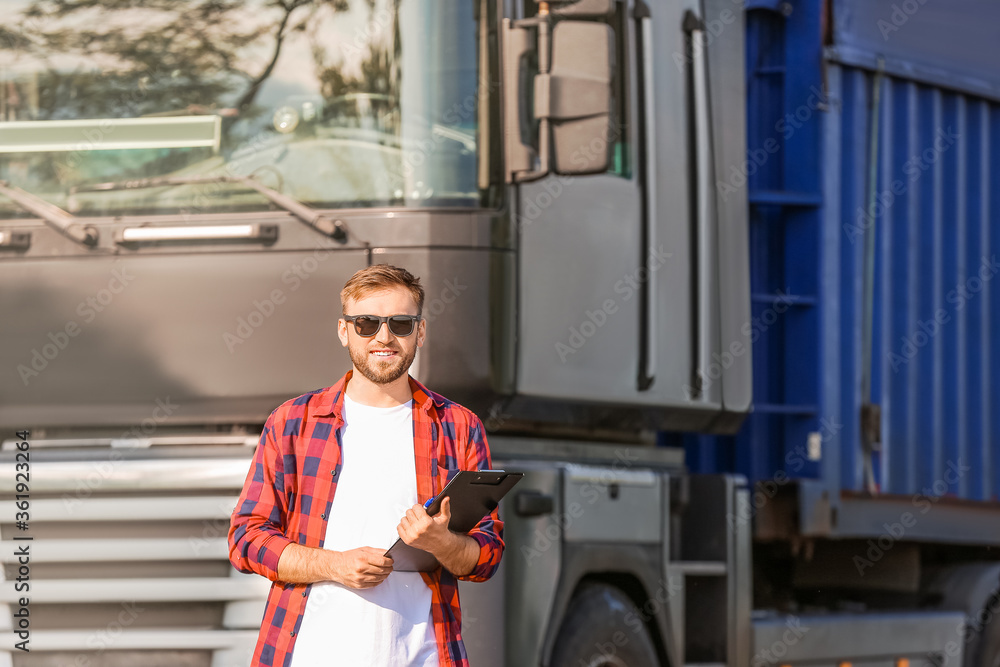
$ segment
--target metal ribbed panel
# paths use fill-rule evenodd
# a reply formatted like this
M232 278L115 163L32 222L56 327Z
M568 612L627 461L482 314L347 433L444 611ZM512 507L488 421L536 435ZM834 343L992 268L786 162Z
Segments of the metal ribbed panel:
M205 434L200 447L102 448L53 447L52 441L32 440L29 520L27 526L15 525L13 512L0 521L0 572L6 580L0 602L10 607L7 626L0 627L0 665L35 667L54 665L143 665L147 667L232 667L249 664L270 584L264 577L240 573L229 563L227 540L230 516L249 466L253 448L237 445L232 452L210 454L215 434ZM19 627L9 622L26 591L30 592L30 654L15 650ZM13 509L16 489L14 452L0 455L0 502ZM15 590L13 578L24 575L21 567L27 567L29 589Z
M761 318L781 291L795 304L768 326L754 329L754 411L737 437L681 436L690 468L698 472L740 471L752 480L820 479L835 506L842 491L867 491L861 435L864 328L865 243L870 191L876 193L871 372L872 401L882 407L881 450L872 455L873 481L878 495L941 495L978 501L1000 501L1000 315L1000 150L1000 100L985 99L956 87L947 89L889 71L879 77L878 136L873 184L870 179L874 71L839 62L836 48L823 49L821 2L800 2L789 15L757 9L747 13L748 166L774 137L779 143L749 176L751 277L754 317Z
M998 400L993 384L1000 358L995 348L1000 337L1000 199L994 193L1000 190L1000 108L996 103L888 76L880 77L879 131L875 217L868 216L869 171L874 73L829 63L827 71L832 96L840 102L826 117L826 156L825 200L840 203L825 209L823 225L840 229L839 242L824 244L821 262L837 277L824 283L822 299L830 323L840 335L825 335L826 370L839 365L839 388L823 394L822 413L839 418L845 426L828 444L839 451L839 471L823 470L828 483L844 489L863 490L862 455L859 424L862 332L864 227L874 223L876 232L872 378L873 400L882 406L882 452L875 454L876 478L883 493L910 494L927 491L976 500L996 499L1000 488L1000 457L996 456Z

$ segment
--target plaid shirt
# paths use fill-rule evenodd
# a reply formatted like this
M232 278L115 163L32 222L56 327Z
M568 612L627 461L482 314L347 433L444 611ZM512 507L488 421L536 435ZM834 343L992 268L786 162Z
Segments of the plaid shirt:
M349 372L334 386L305 394L279 406L267 419L238 503L232 514L228 538L230 562L241 572L261 574L272 582L251 666L288 667L312 585L281 582L276 572L282 550L292 542L311 547L322 547L341 466L343 393L353 371ZM418 500L422 503L435 496L458 470L490 469L491 461L482 423L473 412L431 391L410 377L413 400L413 424ZM456 576L441 567L431 573L420 573L432 592L431 608L441 667L469 667L461 632L461 614ZM492 511L468 534L480 544L480 557L472 572L457 579L485 582L498 568L504 547L498 510Z

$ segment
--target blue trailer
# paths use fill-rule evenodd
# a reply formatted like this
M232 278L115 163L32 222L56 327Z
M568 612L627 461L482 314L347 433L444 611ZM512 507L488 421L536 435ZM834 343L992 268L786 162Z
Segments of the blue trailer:
M746 2L747 158L723 176L723 190L748 182L754 389L754 407L737 435L660 434L661 445L683 444L690 470L703 473L737 472L749 478L754 490L745 520L753 522L755 568L766 585L755 591L755 607L812 604L825 608L954 608L988 620L995 616L1000 530L1000 357L996 345L1000 327L1000 173L1000 70L997 65L1000 12L993 2ZM964 627L967 665L984 664L999 640L983 638L983 623L970 620ZM982 588L977 602L969 598L973 580Z
M906 534L909 540L998 545L1000 538L994 513L1000 500L1000 395L995 385L1000 357L995 348L1000 322L998 235L1000 220L1000 75L994 63L999 12L991 3L869 3L845 1L827 3L747 3L747 161L726 178L745 176L749 184L752 324L755 408L734 437L682 436L689 466L696 472L740 471L769 498L796 489L799 534L837 538L878 536L883 524L909 507L922 517ZM765 511L766 499L759 496L754 511Z
M943 499L912 534L914 538L996 543L994 524L978 525L963 509L1000 502L1000 470L996 342L1000 326L1000 290L997 286L1000 165L1000 76L992 60L999 16L991 3L842 3L747 3L747 161L740 173L748 173L751 234L751 299L754 304L754 410L736 438L689 437L684 446L693 471L738 471L762 483L783 472L813 502L825 493L829 503L824 520L803 506L803 534L865 535L858 498L887 501L863 506L876 526L881 506L918 494ZM774 319L774 304L788 303L786 316Z

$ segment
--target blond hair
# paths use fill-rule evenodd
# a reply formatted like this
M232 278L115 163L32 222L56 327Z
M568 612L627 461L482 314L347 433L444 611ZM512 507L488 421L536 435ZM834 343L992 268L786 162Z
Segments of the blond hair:
M424 300L424 291L418 279L405 269L387 264L376 264L357 271L346 283L340 294L342 309L346 309L347 300L357 301L366 297L373 293L394 287L402 287L408 290L417 305L419 316L422 312Z

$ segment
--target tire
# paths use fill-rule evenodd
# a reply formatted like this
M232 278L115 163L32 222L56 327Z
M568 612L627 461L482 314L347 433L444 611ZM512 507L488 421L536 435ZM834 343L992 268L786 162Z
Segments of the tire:
M972 647L972 652L970 664L976 667L1000 667L1000 595L995 595L991 599L981 617L985 623L980 631L980 635Z
M932 598L939 598L937 608L946 611L961 611L965 616L965 630L963 667L1000 667L1000 562L968 562L948 566L935 573L925 591Z
M629 597L615 587L601 583L587 583L574 594L557 636L550 663L551 667L660 667L657 652L644 620Z

